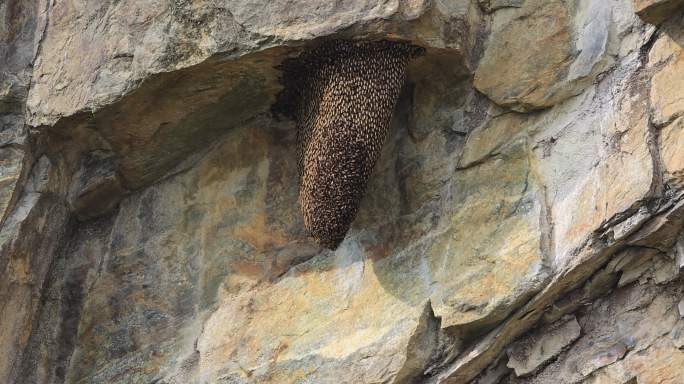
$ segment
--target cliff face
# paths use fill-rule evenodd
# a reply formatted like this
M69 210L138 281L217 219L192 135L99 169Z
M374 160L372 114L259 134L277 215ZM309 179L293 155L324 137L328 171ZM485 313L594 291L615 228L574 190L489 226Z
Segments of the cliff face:
M7 0L0 5L0 209L0 383L684 383L684 133L684 3L676 0L382 0L309 1L153 0L53 1ZM392 130L350 233L335 252L322 249L306 236L297 201L297 160L294 123L270 112L281 89L279 64L316 46L323 39L407 40L426 49L424 55L412 61L393 119Z

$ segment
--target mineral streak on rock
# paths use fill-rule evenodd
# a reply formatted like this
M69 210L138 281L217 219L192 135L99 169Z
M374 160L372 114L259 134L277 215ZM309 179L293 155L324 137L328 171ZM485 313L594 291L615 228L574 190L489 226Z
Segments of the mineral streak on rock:
M421 49L406 43L383 41L366 41L360 42L335 40L327 42L283 64L285 91L281 99L288 103L290 116L296 120L298 128L298 148L300 203L306 229L320 245L334 250L341 243L356 215L370 175L388 135L392 114L405 78L406 69L410 58L420 53Z

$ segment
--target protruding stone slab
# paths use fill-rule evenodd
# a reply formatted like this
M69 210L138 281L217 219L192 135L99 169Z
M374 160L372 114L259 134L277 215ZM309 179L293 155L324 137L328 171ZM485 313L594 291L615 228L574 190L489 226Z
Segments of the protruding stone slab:
M526 140L522 137L512 143L498 155L481 164L457 172L452 182L453 198L456 208L450 215L450 227L432 239L426 253L434 281L434 290L431 299L436 315L442 318L442 327L470 325L495 322L505 317L516 303L541 289L546 279L543 230L543 203L538 181L531 171Z
M561 267L570 261L573 250L585 243L591 234L614 217L632 208L650 193L653 179L653 162L647 142L649 134L647 89L629 86L637 79L617 76L603 81L613 81L615 87L621 90L618 96L590 93L572 100L555 110L553 114L576 116L553 121L544 119L539 122L540 132L536 136L537 163L549 196L554 226L556 266ZM644 213L611 228L615 238L622 238L639 227L639 222L647 219L648 215Z
M69 203L72 210L80 220L85 220L99 216L106 213L115 207L122 198L126 192L122 185L116 170L116 162L111 158L107 158L99 159L95 156L90 156L85 158L81 168L74 177L69 197Z
M598 73L613 63L608 53L611 13L610 5L603 1L589 1L527 0L519 7L501 9L494 13L491 33L486 50L475 73L474 86L498 104L520 111L526 111L548 107L579 93L590 84Z
M684 7L684 0L634 0L634 5L635 11L640 18L645 21L652 24L658 24L662 22Z
M532 373L546 362L556 356L565 348L580 337L581 333L581 328L575 317L573 316L560 321L548 329L541 329L512 344L508 351L509 359L507 366L514 369L517 376L524 376Z
M478 0L478 2L484 11L488 13L504 8L520 8L524 4L524 0Z
M663 32L649 52L649 68L655 71L651 81L650 97L653 114L652 120L656 125L661 126L670 122L684 113L684 100L681 96L681 91L684 87L684 49L684 30L677 28L678 21L674 19L672 23L667 23L663 28Z
M608 340L601 342L594 345L595 352L588 354L587 359L582 365L579 370L583 376L587 376L601 368L609 365L623 358L625 354L629 351L629 346L622 342L611 342Z

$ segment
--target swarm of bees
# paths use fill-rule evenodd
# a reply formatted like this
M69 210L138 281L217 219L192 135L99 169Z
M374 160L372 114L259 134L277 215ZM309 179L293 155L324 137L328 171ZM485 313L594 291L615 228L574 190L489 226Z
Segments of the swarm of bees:
M393 111L403 85L409 60L420 53L420 49L407 43L384 41L358 41L334 40L326 42L283 64L284 81L291 113L297 124L299 179L299 199L306 229L317 243L329 249L336 249L346 235L357 213L371 173L389 133Z

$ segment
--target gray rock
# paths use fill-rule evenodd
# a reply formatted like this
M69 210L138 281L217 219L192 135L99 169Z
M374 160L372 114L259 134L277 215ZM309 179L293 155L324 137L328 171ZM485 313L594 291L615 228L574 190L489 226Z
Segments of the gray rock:
M105 0L97 2L7 0L0 8L0 99L0 346L0 382L17 384L97 382L372 383L609 383L682 382L682 203L682 25L675 16L656 29L639 21L631 0L581 1L454 0L236 1ZM425 55L411 62L405 87L395 108L391 133L348 236L335 253L321 250L305 235L299 210L294 125L271 108L282 88L278 65L326 39L397 39L425 47Z
M525 376L533 373L545 363L555 357L581 336L581 328L574 315L566 319L563 319L547 328L538 330L532 334L512 344L508 351L509 360L507 364L508 367L514 369L517 376Z

